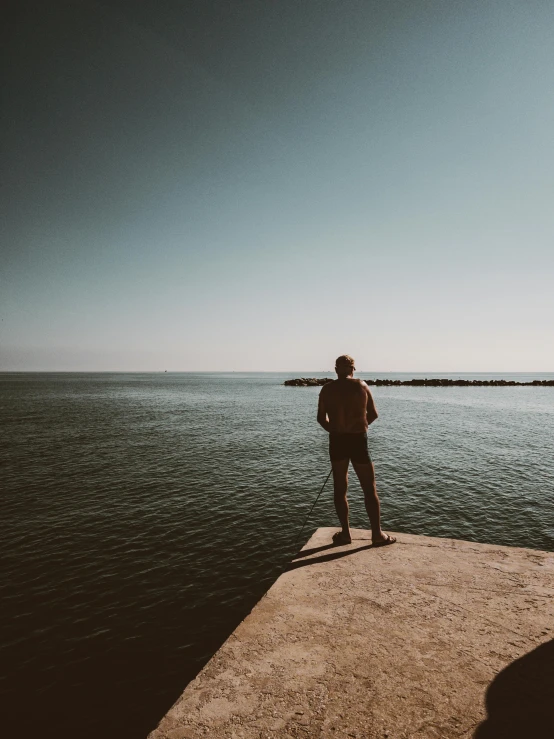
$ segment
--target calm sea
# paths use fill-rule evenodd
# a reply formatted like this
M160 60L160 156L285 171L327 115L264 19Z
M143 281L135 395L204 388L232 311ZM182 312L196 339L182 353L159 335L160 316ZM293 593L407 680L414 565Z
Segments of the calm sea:
M6 702L1 724L6 736L121 739L144 738L193 677L276 578L297 547L295 541L305 517L328 472L327 437L315 422L318 388L286 388L282 384L288 377L325 375L307 371L283 374L0 374L1 589L0 688ZM427 387L374 387L373 391L380 417L369 432L386 529L554 551L554 388ZM318 525L336 525L329 483L304 531L304 542ZM351 524L367 527L360 488L351 473ZM464 378L553 379L554 374L445 375ZM437 374L360 374L364 377L433 377Z

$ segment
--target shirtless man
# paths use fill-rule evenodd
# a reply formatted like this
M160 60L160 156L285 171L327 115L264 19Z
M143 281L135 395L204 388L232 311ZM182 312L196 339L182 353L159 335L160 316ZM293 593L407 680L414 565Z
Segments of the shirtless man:
M319 398L317 421L329 435L329 449L332 467L334 484L334 501L336 510L342 529L333 536L334 544L350 544L349 511L347 497L349 460L351 460L363 490L366 510L370 521L373 546L382 546L394 543L396 538L383 533L380 524L380 504L376 489L374 470L373 464L369 456L367 444L367 428L378 416L369 387L364 381L353 378L354 367L354 359L348 355L343 355L337 358L335 368L338 379L323 386Z

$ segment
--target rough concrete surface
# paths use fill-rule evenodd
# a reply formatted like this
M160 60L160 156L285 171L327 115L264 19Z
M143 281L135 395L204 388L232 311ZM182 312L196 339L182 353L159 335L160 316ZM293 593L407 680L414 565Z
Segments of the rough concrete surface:
M333 529L321 528L185 691L148 739L300 737L343 737L405 739L443 739L471 737L478 739L553 738L554 730L554 553L403 534L395 545L372 549L369 531L354 530L352 545L331 547Z

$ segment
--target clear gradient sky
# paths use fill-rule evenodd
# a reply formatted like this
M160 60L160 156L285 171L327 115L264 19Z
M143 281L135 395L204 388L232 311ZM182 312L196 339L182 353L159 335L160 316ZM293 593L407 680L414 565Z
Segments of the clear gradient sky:
M554 4L549 0L380 0L294 0L56 2L14 3L8 27L8 69L3 88L2 164L4 197L0 281L0 370L331 370L336 355L350 352L364 371L554 371Z

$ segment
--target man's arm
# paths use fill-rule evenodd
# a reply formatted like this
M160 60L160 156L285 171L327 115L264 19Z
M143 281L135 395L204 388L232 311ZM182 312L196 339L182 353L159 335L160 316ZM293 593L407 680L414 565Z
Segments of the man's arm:
M367 397L367 401L366 416L368 424L369 425L375 421L378 417L378 415L371 392L366 384Z
M322 427L325 431L330 432L330 426L325 406L325 387L323 387L319 395L318 408L317 417L317 421Z

